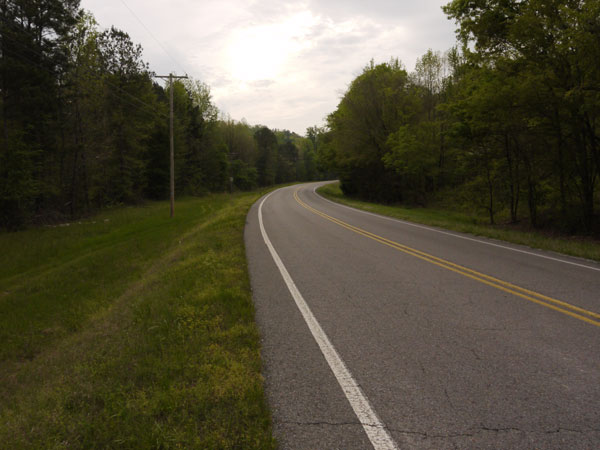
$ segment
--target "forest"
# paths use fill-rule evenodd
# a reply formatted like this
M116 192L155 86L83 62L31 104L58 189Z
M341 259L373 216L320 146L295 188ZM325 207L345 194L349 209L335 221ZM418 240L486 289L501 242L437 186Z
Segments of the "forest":
M0 139L0 229L14 230L33 224L54 223L79 217L115 205L136 204L148 199L165 199L169 193L169 95L174 89L175 195L200 195L234 189L247 190L274 184L315 179L318 175L315 161L316 143L314 133L303 137L286 130L273 130L261 125L254 126L224 116L212 102L210 87L201 81L190 78L162 87L143 59L141 46L134 43L126 32L115 28L101 29L91 14L80 9L80 0L1 0L0 5L0 109L2 129Z
M344 194L372 201L424 206L433 204L477 212L488 217L490 223L517 224L559 232L600 235L599 205L600 146L600 2L587 0L491 0L475 1L453 0L442 9L457 25L458 44L445 53L429 50L418 59L414 72L408 73L400 61L394 59L382 64L370 63L350 84L335 111L328 116L320 158L327 167L338 174Z
M491 224L516 224L559 232L600 235L599 195L600 153L600 2L589 0L452 0L442 10L457 25L457 45L444 52L429 50L417 60L414 71L409 73L397 58L381 64L371 61L347 88L334 112L327 116L325 126L308 128L305 136L231 119L215 108L208 84L191 78L162 87L142 58L142 50L123 30L101 28L90 13L82 11L78 0L1 0L0 5L0 108L2 132L0 138L0 228L8 230L80 217L104 207L167 198L169 186L169 95L172 88L175 100L175 178L177 195L200 195L234 189L247 190L279 183L339 177L344 194L372 201L420 206L440 205L485 215Z

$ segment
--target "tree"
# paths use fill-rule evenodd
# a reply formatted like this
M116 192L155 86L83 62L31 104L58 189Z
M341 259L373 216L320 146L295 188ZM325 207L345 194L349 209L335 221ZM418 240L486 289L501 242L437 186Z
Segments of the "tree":
M431 129L436 125L425 121L412 126L408 125L401 126L396 132L390 134L387 143L388 151L381 157L386 168L394 170L399 177L399 182L401 186L402 197L404 201L413 204L426 205L428 193L433 191L435 178L437 174L437 155L430 150L436 147L437 142L432 140L436 133Z
M296 167L296 163L298 159L298 149L294 143L290 140L278 145L277 160L277 164L276 183L283 183L293 181L297 179Z
M255 165L258 156L256 142L254 139L254 133L248 124L243 122L237 122L229 118L219 122L219 131L221 138L225 143L228 149L229 154L232 160L238 159L249 165Z
M397 59L389 62L377 65L372 61L352 83L342 99L336 111L329 115L327 121L330 132L328 148L333 154L327 158L332 164L329 168L339 174L342 190L347 194L360 196L368 199L390 201L401 199L402 194L398 178L392 170L387 169L382 159L388 149L387 144L389 135L412 120L418 107L418 99L410 88L408 75Z
M92 197L97 206L113 203L128 203L142 200L145 189L146 176L145 171L146 146L151 136L155 124L159 119L160 109L156 103L152 81L147 65L141 58L142 50L140 46L133 43L127 33L113 27L99 34L98 41L104 75L104 87L107 93L104 105L107 141L106 150L99 158L100 166L95 173L94 182L95 187Z
M254 137L257 144L258 154L257 164L258 178L259 185L264 186L274 184L277 170L278 145L276 135L269 128L262 126L255 132Z
M153 81L148 66L142 58L142 48L134 43L126 32L113 28L101 31L92 16L79 10L79 0L0 0L0 209L0 227L17 228L32 222L63 220L67 215L73 218L108 205L137 202L145 198L163 198L168 192L169 169L168 92ZM253 129L244 122L223 126L218 119L218 110L212 101L209 85L197 80L190 79L184 83L176 82L171 86L175 100L175 163L177 189L180 193L198 195L210 191L223 191L229 186L228 178L233 175L240 188L249 189L256 186L258 152ZM273 145L266 140L263 149L262 183L273 183L277 166L277 142Z
M14 0L0 2L0 108L2 132L0 138L0 157L2 177L0 181L0 208L2 215L0 222L5 226L11 228L22 226L34 215L42 216L57 203L58 152L55 137L58 124L58 106L60 102L60 80L67 68L68 63L61 45L78 19L79 0L40 0L36 1Z
M530 134L549 137L538 143L538 149L530 140L527 167L539 168L539 155L551 155L552 174L542 174L541 183L550 186L555 183L549 181L557 173L561 213L563 220L567 219L569 199L575 192L582 222L588 231L597 226L595 208L600 170L598 118L600 114L600 83L596 61L600 53L600 30L597 19L600 15L600 3L593 1L532 0L525 2L515 0L470 2L455 0L444 8L445 12L459 24L458 34L465 48L474 43L475 52L467 52L472 64L486 64L495 70L507 63L518 71L517 76L521 85L536 86L536 95L528 95L529 99L534 99L535 108L527 107L527 115L523 118L529 125ZM532 219L536 223L539 181L534 181L529 187L528 195Z
M430 49L420 58L418 58L415 66L414 83L422 89L423 106L427 115L427 120L431 121L435 120L436 106L438 102L438 97L442 89L444 81L444 73L443 75L444 61L440 52L434 52Z
M80 20L71 32L70 38L65 42L65 52L69 57L69 68L65 75L61 92L63 100L60 104L59 111L61 133L60 156L61 166L59 182L64 204L68 206L70 216L73 217L90 209L90 191L91 185L90 174L96 170L95 161L101 157L106 143L106 131L103 126L105 93L103 80L104 72L99 44L99 34L96 21L90 14L82 14Z
M176 139L176 178L179 191L188 194L197 195L210 191L222 191L226 189L227 184L229 160L227 147L220 138L218 119L218 110L212 102L209 86L198 80L189 78L183 82L177 82L173 84L175 96L177 128Z
M400 129L401 140L411 139L418 147L418 152L414 153L415 164L410 164L413 170L420 166L418 181L413 179L417 172L411 170L411 176L406 177L403 190L411 190L411 186L417 188L412 190L411 198L417 203L424 204L428 193L438 189L446 183L445 169L447 155L446 128L447 118L439 107L444 98L444 90L448 88L448 78L446 71L448 65L447 58L440 53L429 49L421 58L417 59L415 71L411 76L412 83L421 101L421 106L417 122L413 127ZM395 166L398 173L398 164L394 164L394 157L404 158L408 155L405 150L403 156L395 150L399 148L395 143L402 145L396 138L389 141L392 152L386 155L386 164Z

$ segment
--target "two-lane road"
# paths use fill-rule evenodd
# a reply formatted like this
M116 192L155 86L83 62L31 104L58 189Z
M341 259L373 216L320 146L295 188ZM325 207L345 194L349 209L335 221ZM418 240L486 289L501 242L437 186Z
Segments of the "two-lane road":
M262 337L262 352L267 393L273 411L275 432L282 448L306 449L399 448L462 448L587 449L600 448L600 264L398 221L336 205L316 195L314 183L280 189L259 201L247 215L246 246L258 322Z

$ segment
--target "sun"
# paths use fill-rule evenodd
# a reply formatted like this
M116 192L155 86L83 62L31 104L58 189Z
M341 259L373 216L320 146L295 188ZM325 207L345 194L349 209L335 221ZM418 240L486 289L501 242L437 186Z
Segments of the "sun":
M284 64L287 57L287 47L286 43L274 37L272 31L265 27L256 27L238 32L229 49L229 54L231 70L233 77L239 80L247 82L276 78L279 74L281 69Z
M228 49L228 57L231 74L234 78L243 82L249 82L275 79L281 74L289 60L300 51L310 45L307 35L315 19L309 12L294 15L279 23L254 26L237 30L233 34Z

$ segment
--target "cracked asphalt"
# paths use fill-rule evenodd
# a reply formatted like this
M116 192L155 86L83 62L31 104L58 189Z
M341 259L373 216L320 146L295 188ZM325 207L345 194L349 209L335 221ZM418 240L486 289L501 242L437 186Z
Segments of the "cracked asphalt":
M267 199L262 208L265 230L303 297L399 448L430 449L512 448L517 449L600 449L600 327L591 324L370 239L308 210L293 198L298 185L278 190ZM261 331L263 368L268 399L273 412L275 435L282 449L358 449L373 447L309 330L268 251L258 227L258 202L248 213L245 238L257 320ZM357 212L331 203L314 194L315 183L300 186L297 196L307 205L347 223L406 246L589 311L600 313L600 266L594 263L494 241L480 240L535 254L530 255Z

